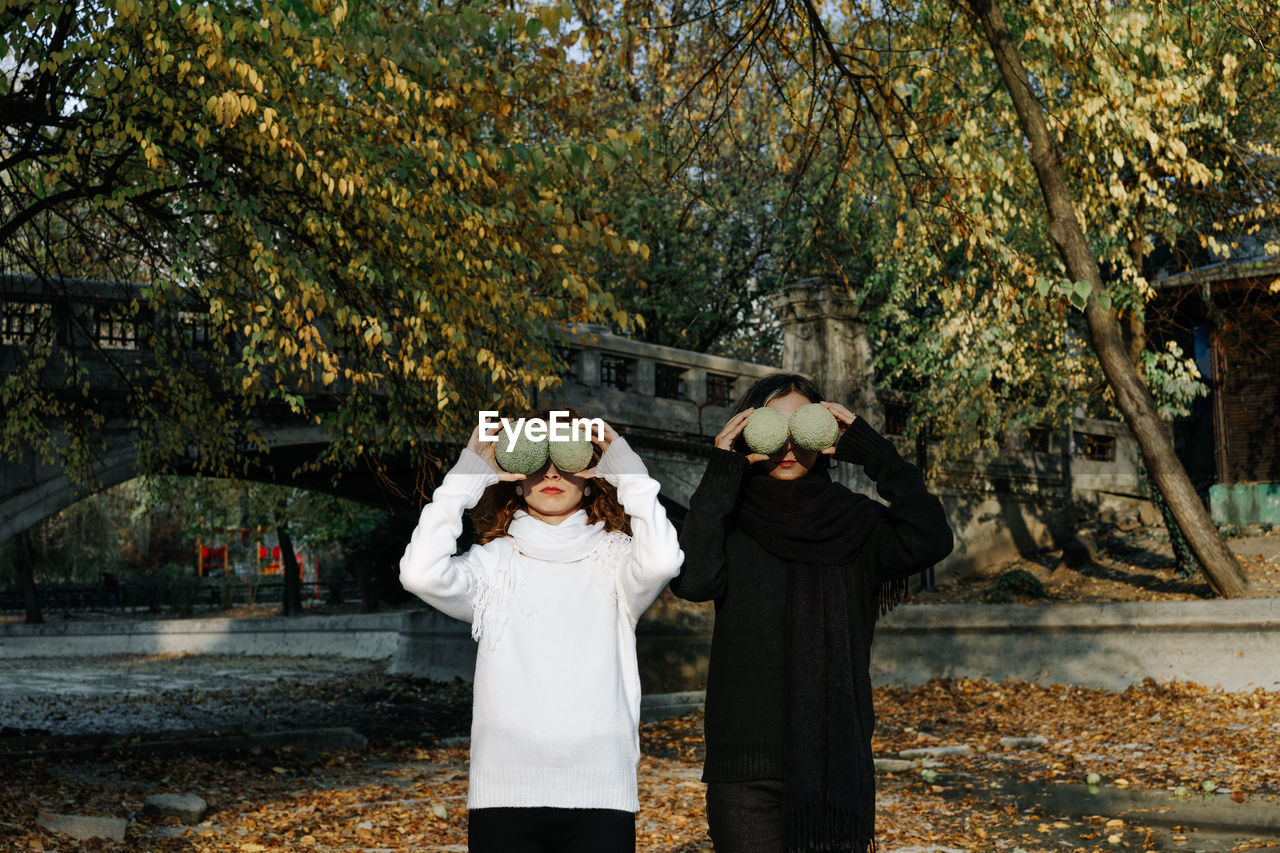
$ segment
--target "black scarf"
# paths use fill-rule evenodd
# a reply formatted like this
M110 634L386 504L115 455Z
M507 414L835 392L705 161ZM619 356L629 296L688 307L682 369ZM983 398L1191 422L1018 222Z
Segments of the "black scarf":
M906 581L872 587L848 568L884 513L884 506L833 481L820 469L799 480L783 481L753 472L746 478L738 513L738 527L787 564L786 709L786 746L784 812L787 851L866 851L874 848L874 765L870 747L872 717L869 677L855 678L855 667L866 667L873 620L906 595Z

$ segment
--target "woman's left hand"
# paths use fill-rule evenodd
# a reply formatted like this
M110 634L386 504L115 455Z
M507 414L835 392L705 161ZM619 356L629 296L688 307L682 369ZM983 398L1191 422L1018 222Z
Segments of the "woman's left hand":
M618 439L620 436L609 423L600 420L604 427L602 440L593 442L600 447L602 457L614 439ZM586 478L594 478L596 475L596 467L594 466L579 472L575 476Z
M821 405L828 409L836 418L842 435L847 428L857 419L857 416L840 404L826 401L822 401ZM834 444L820 452L824 455L834 455L836 449Z
M496 449L499 441L480 441L479 425L473 431L465 447L480 456L497 474L500 481L507 482L526 479L526 475L507 472L498 465L496 459ZM502 422L506 424L506 418ZM498 440L503 440L500 436Z

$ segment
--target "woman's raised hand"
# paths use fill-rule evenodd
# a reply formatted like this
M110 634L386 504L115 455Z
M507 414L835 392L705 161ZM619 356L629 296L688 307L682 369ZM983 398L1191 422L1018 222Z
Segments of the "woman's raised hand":
M845 407L839 404L826 401L822 401L821 405L828 409L836 418L838 422L841 434L856 420L857 416ZM820 452L825 455L833 455L837 451L834 444Z
M715 447L732 452L737 452L733 445L742 432L748 419L754 408L749 408L730 418L720 432L715 438L714 443ZM752 451L746 455L747 464L752 464L769 459L767 455Z
M486 442L479 440L480 429L478 425L473 431L467 443L466 447L484 459L498 474L500 481L513 481L526 479L526 475L509 472L502 469L496 462L497 441ZM501 431L497 440L503 440ZM504 424L507 419L503 419Z
M603 440L593 441L600 449L602 458L612 442L620 437L619 433L609 424L601 419L604 428L603 433ZM592 478L596 476L596 465L582 471L578 472L576 476L584 478Z

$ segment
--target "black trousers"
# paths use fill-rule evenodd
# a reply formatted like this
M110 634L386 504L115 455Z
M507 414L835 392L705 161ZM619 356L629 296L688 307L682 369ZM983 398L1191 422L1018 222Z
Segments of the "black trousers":
M785 853L783 813L783 782L779 779L738 782L713 782L708 784L706 798L708 828L716 853Z
M470 853L635 853L635 816L632 812L604 809L539 808L486 808L471 810L468 816L468 844Z

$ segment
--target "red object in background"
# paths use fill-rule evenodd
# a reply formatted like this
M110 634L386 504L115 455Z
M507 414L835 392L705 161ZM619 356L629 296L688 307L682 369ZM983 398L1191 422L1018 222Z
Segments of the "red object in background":
M227 546L201 546L201 553L199 573L203 574L210 570L223 571L227 561Z
M200 543L198 572L202 575L217 576L228 570L228 546L207 546ZM257 544L257 575L283 575L283 567L281 557L281 548L277 545L269 548L260 541ZM308 559L304 553L297 551L296 556L301 571L303 584L313 584L313 596L319 598L319 560L313 557L308 568ZM213 531L225 533L229 532L237 534L243 543L250 530L237 528Z
M281 550L279 546L273 546L268 552L268 548L260 543L258 556L261 574L273 575L282 573L281 554Z

